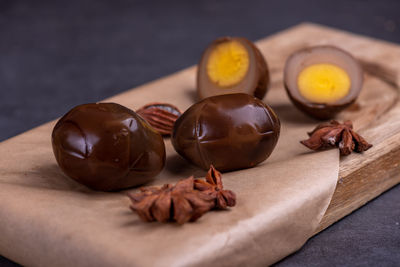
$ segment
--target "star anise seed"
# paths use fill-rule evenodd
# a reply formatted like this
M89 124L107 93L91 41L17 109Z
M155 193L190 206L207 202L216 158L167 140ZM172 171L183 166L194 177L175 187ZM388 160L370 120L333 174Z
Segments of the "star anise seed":
M341 155L349 155L353 151L360 153L367 150L373 146L370 144L362 137L353 130L352 122L348 120L343 123L339 123L338 121L333 120L328 123L324 123L319 125L312 131L307 134L311 137L309 139L301 141L300 142L307 147L313 150L321 150L336 146L339 148Z
M189 221L194 221L201 217L205 213L214 207L214 198L211 196L200 191L194 189L194 177L190 177L180 181L174 186L167 184L160 188L154 187L144 188L138 193L128 195L132 202L130 207L132 211L136 212L141 219L148 222L154 221L165 222L175 220L177 223L182 224Z
M206 176L206 180L198 179L194 179L193 176L178 182L175 186L167 184L161 187L153 187L141 188L139 193L127 194L131 200L131 210L137 213L142 220L147 222L156 221L162 222L175 221L180 224L196 220L204 214L214 208L225 209L229 206L234 206L236 202L236 196L232 191L223 189L221 174L212 165Z
M213 165L211 165L209 170L206 176L206 181L199 179L194 179L194 186L196 189L206 193L214 197L215 199L215 207L219 209L226 209L229 207L235 206L236 202L236 197L235 193L229 190L224 190L222 182L221 173L215 169Z

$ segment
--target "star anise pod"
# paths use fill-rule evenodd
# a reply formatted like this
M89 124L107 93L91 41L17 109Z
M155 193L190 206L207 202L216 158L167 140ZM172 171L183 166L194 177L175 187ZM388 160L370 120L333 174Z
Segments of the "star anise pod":
M215 199L215 207L219 209L225 209L229 207L235 206L236 202L236 197L235 193L229 190L224 190L222 182L221 173L215 169L213 165L211 165L209 170L206 176L206 180L198 179L194 179L194 185L195 189L199 190L206 193L211 196Z
M134 194L128 194L132 202L130 208L139 215L141 219L148 222L153 221L167 222L168 221L175 221L180 224L190 221L194 221L201 217L205 213L214 207L214 197L194 189L194 179L193 176L180 181L174 186L167 184L160 188L156 187L141 188L141 192Z
M170 135L172 132L173 126L176 120L181 114L180 110L176 107L170 104L166 103L150 103L137 110L136 113L143 117L153 128L163 135Z
M341 155L349 155L353 151L360 153L367 150L373 146L370 144L361 136L354 131L353 128L352 122L348 120L343 123L339 123L337 120L332 120L328 123L324 123L317 126L313 131L308 133L310 137L309 139L301 141L300 142L307 147L313 150L321 150L326 149L332 147L338 147L340 151Z
M234 206L236 203L236 196L232 191L223 189L221 173L219 172L211 165L206 177L205 181L201 179L194 179L193 176L180 181L174 186L170 184L166 184L161 187L151 187L141 188L139 193L127 193L132 202L130 207L132 211L136 212L141 219L148 222L155 221L165 222L170 221L175 221L181 224L190 221L195 221L205 213L215 208L220 209L225 209L229 206Z

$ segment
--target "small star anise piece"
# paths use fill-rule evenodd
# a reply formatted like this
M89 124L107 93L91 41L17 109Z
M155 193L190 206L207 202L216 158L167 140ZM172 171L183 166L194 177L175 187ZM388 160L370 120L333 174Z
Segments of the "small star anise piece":
M219 209L227 209L227 207L231 207L235 206L236 202L236 197L235 193L229 190L223 189L221 173L215 169L213 165L211 165L209 170L206 176L206 180L198 179L194 179L194 185L195 189L199 190L208 194L212 196L215 200L215 207Z
M180 110L176 107L170 104L166 103L151 103L142 107L135 112L143 117L153 128L163 135L171 135L174 123L181 114Z
M194 221L201 217L205 213L212 209L214 204L214 199L210 196L194 189L194 180L193 175L192 177L182 180L176 184L172 193L172 199L174 206L173 215L174 213L174 220L181 224L182 224L188 221Z
M133 194L128 194L132 202L130 208L143 220L148 222L155 221L164 222L171 221L175 221L180 224L190 221L194 221L201 217L205 213L214 207L214 198L211 196L200 191L194 189L194 179L193 176L180 181L174 186L167 184L160 188L156 187L140 188L141 192Z
M361 136L353 130L352 122L348 120L343 123L339 123L338 121L333 120L328 123L324 123L319 125L312 131L307 134L311 137L309 139L301 141L300 142L307 147L313 150L321 150L326 149L332 147L338 147L340 151L341 155L349 155L353 151L360 153L367 150L373 146L370 144Z

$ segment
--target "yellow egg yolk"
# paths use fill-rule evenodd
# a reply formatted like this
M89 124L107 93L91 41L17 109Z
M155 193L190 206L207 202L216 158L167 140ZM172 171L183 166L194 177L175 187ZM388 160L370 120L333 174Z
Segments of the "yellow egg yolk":
M245 76L249 68L249 55L247 49L240 43L236 41L229 41L217 44L210 53L206 67L208 76L210 80L216 84L221 87L229 87L238 84Z
M332 64L325 63L323 64L316 64L308 66L299 73L297 80L298 88L301 95L308 100L315 103L333 103L343 98L350 92L351 82L349 75L341 68Z

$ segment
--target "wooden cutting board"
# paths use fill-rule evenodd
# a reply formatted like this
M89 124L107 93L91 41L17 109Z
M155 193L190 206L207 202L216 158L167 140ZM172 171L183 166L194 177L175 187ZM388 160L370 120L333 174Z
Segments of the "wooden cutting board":
M338 119L352 119L356 129L360 129L361 134L375 146L364 154L366 156L360 157L356 154L341 158L339 177L334 195L326 213L323 218L316 233L324 229L400 182L400 103L399 99L400 75L400 46L386 42L314 24L304 23L268 39L271 47L278 47L282 52L278 54L271 53L268 47L263 46L263 51L272 67L272 79L277 87L282 86L281 68L284 62L281 58L287 56L281 53L289 53L299 48L317 44L329 44L336 45L349 51L362 63L365 74L364 87L356 104L351 107L346 111L340 114Z
M400 91L400 46L395 44L311 23L303 23L261 40L256 43L268 62L271 76L271 87L266 97L267 103L269 94L277 94L281 97L286 97L283 88L283 70L286 58L296 50L310 46L328 44L340 47L352 53L362 64L364 71L364 84L363 89L356 103L338 116L337 120L351 119L356 130L375 146L361 156L356 153L346 157L341 157L339 177L334 195L316 233L321 231L400 182L400 103L399 99ZM194 66L183 71L190 73L194 72Z
M400 46L395 44L311 23L303 23L261 40L256 43L268 62L271 76L271 87L266 97L266 103L270 94L277 94L281 97L286 97L283 88L283 70L286 58L295 51L305 47L326 44L337 46L351 52L362 64L364 71L364 84L362 92L354 105L338 115L337 120L351 119L356 130L374 146L361 157L356 153L346 157L341 157L339 177L334 195L316 233L321 231L400 182L400 103L399 99L400 91ZM183 71L190 73L194 72L194 66Z

